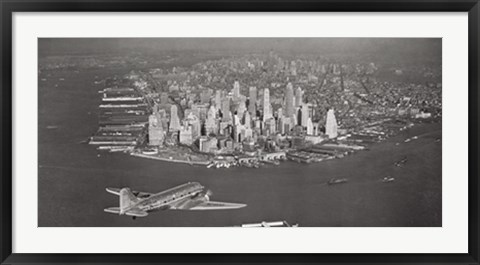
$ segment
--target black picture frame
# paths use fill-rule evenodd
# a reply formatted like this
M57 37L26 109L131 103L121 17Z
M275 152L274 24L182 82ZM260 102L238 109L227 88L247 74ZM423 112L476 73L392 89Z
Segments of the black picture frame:
M480 126L478 122L479 108L479 42L479 17L480 5L478 0L395 0L391 1L379 0L301 0L297 1L291 0L233 0L229 1L213 0L93 0L86 1L71 0L0 0L1 22L1 85L1 163L1 218L0 231L1 237L0 258L1 264L123 264L208 263L244 263L257 264L276 263L289 264L312 263L365 264L479 264L479 174L479 149L478 134ZM464 254L293 254L53 254L12 254L12 113L12 13L17 12L131 12L176 12L180 11L195 12L260 12L321 12L468 12L468 112L469 124L468 129L469 155L468 198L469 205L468 226L468 253Z

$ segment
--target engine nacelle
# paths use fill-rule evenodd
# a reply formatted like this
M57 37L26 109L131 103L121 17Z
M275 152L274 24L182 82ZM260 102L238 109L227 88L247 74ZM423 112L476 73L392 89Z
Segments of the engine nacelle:
M201 202L199 203L203 202L206 202L210 200L210 195L211 197L212 193L210 190L205 191L207 192L202 192L197 195L194 199L196 201Z

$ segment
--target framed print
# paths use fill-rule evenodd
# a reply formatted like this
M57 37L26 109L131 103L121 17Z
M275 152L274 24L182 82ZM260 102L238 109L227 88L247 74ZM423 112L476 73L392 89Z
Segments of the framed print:
M312 1L296 3L289 1L230 2L208 1L77 1L49 2L2 1L2 182L1 264L96 263L100 264L187 263L418 263L478 264L478 21L479 1L355 2Z

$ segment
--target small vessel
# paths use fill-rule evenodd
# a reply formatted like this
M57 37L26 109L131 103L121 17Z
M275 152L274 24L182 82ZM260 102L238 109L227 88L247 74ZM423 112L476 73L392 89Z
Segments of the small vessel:
M398 167L401 167L406 164L407 160L408 160L407 157L404 157L400 160L395 162L394 165Z
M298 224L294 224L292 225L285 221L277 221L269 222L263 221L260 223L242 224L241 227L249 228L260 227L296 227L300 226Z
M154 149L146 149L142 151L143 154L148 155L154 155L158 153L158 150Z
M381 179L381 181L385 183L388 182L393 182L395 179L394 178L390 176L387 176Z
M329 185L339 184L348 182L348 179L344 178L340 179L333 178L331 179L326 183Z

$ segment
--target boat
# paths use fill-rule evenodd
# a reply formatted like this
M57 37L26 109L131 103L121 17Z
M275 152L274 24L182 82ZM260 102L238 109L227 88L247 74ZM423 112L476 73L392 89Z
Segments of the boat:
M329 185L339 184L348 182L348 179L344 178L340 179L333 178L331 179L326 183Z
M400 160L395 162L394 165L398 167L401 167L406 164L407 160L408 160L407 157L405 157Z
M240 226L245 228L264 227L296 227L300 226L298 224L294 224L292 225L285 221L277 221L269 222L263 221L260 223L243 224Z
M395 179L393 177L387 176L381 179L381 181L385 183L388 182L393 182Z
M142 151L143 154L148 155L153 155L158 154L158 150L154 149L146 149Z

